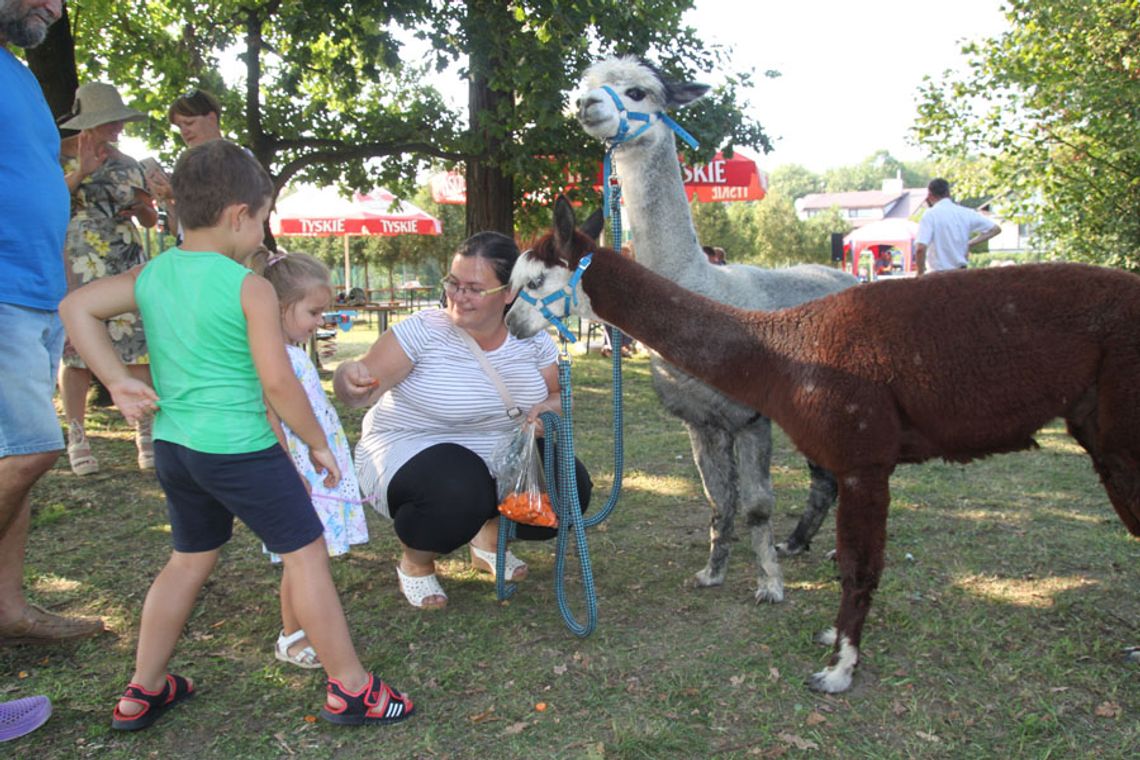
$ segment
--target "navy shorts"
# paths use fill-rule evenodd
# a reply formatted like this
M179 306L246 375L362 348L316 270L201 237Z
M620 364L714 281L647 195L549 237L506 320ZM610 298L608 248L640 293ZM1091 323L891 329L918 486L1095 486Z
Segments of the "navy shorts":
M157 439L154 443L157 477L165 492L175 551L187 553L213 551L227 542L232 535L234 517L239 518L273 553L284 554L301 549L323 535L323 526L289 455L278 445L256 452L240 454L209 454Z

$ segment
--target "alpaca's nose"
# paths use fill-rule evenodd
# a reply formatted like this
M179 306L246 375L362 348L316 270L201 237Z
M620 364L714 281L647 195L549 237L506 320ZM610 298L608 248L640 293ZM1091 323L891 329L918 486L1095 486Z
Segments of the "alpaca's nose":
M581 109L587 109L601 102L599 98L592 95L587 95L578 99L578 107Z

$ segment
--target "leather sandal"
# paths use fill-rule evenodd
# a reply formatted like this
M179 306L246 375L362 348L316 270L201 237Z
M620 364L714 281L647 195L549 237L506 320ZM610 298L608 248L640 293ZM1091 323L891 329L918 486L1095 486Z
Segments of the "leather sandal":
M36 605L28 604L20 618L6 624L0 624L0 647L19 644L51 644L94 636L104 631L104 622L99 618L89 618L67 617L48 612Z
M289 654L289 648L306 637L304 629L299 629L292 634L286 635L282 630L276 642L275 649L275 656L277 660L289 663L305 669L317 669L323 667L314 649L310 646L306 646L294 654Z
M193 696L195 692L194 686L184 677L168 673L163 688L155 692L149 691L137 684L130 683L120 699L142 705L142 711L132 715L126 715L120 712L118 705L114 708L112 728L116 730L133 731L144 729L156 722L166 710Z
M410 576L404 573L397 564L397 572L401 590L408 602L414 607L422 609L441 609L445 607L447 602L447 596L434 573L426 576ZM443 598L444 602L440 604L425 604L425 599L434 596Z
M326 702L320 713L321 718L334 724L347 725L384 725L399 722L411 716L414 712L414 704L410 698L391 687L374 674L370 673L366 685L359 692L348 692L340 681L330 678L327 683L327 692L333 703Z
M98 461L93 455L83 427L75 419L69 423L67 449L70 466L74 474L78 476L83 476L97 473L99 469Z
M516 557L508 548L505 553L504 564L506 581L516 581L524 579L528 573L528 568L525 562ZM470 547L472 555L472 567L488 572L494 577L496 565L496 552L483 550L471 544Z

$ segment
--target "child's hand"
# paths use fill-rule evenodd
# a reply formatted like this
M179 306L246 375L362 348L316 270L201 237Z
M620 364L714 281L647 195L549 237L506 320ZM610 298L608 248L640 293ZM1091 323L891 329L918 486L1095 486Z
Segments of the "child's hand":
M309 448L309 454L310 460L318 473L324 472L325 476L323 480L325 487L330 488L334 487L340 482L341 474L335 456L327 446L319 449Z
M142 381L129 376L109 385L108 390L111 394L113 402L127 421L133 424L158 410L158 396L152 387Z

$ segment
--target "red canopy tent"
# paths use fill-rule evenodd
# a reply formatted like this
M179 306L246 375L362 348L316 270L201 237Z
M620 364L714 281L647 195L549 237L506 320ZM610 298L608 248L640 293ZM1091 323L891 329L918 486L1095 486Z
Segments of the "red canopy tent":
M754 160L737 151L730 160L719 151L710 162L691 166L681 163L682 174L686 193L690 201L712 202L757 201L765 197L768 185L768 176L758 168ZM433 201L443 204L462 204L466 202L465 180L462 174L453 171L437 173L430 179ZM600 166L594 187L602 188L602 172Z
M870 253L879 259L892 247L902 252L902 274L909 274L915 271L915 265L913 261L913 248L919 225L910 219L898 218L890 218L870 223L853 231L844 237L844 270L857 274L860 270L860 259L863 252L870 249ZM879 272L880 266L872 266L872 277Z
M303 186L288 194L279 196L271 223L272 234L314 237L343 236L344 242L345 293L351 288L349 245L349 237L353 235L392 236L408 234L441 235L441 222L407 201L399 201L399 210L394 209L398 199L382 187L369 194L354 193L351 199L342 198L334 189Z

